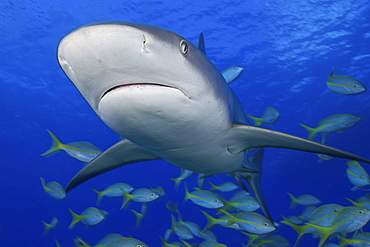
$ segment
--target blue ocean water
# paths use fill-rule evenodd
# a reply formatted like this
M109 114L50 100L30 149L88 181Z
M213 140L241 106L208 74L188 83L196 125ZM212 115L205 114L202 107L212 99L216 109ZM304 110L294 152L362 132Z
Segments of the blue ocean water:
M280 110L281 119L269 128L304 137L308 134L298 123L315 126L318 121L332 114L349 113L362 116L362 123L342 133L328 135L327 144L370 158L369 129L370 100L369 91L356 95L338 95L327 89L325 81L334 66L338 73L354 77L369 87L370 75L370 3L364 0L312 1L279 1L275 0L245 1L154 1L73 1L69 0L59 1L0 1L0 54L1 112L0 131L1 159L0 246L55 246L54 238L64 246L74 246L73 239L78 236L93 244L110 232L138 238L151 246L161 246L160 238L171 225L170 215L165 206L167 200L180 201L180 210L184 219L204 226L206 221L198 206L184 200L183 184L177 191L170 179L179 175L180 169L164 161L145 162L124 167L94 178L69 193L66 200L58 201L44 194L38 177L43 177L48 181L55 180L64 185L81 169L83 164L61 152L48 158L39 156L50 147L50 139L46 129L52 130L63 142L88 141L105 150L118 141L119 137L98 118L60 68L55 54L59 41L72 30L84 24L104 20L120 20L151 24L176 32L196 44L200 32L204 32L208 57L220 70L233 65L243 66L245 71L231 86L239 98L246 113L259 117L268 105ZM315 195L325 203L336 203L346 206L351 205L345 198L357 198L367 192L351 191L352 185L345 176L346 160L339 159L319 163L317 155L288 150L267 149L265 157L263 176L263 190L275 221L281 221L281 215L298 215L302 208L289 209L290 201L287 192L297 195L305 193ZM128 210L120 210L121 198L104 198L100 207L110 213L104 223L86 228L81 224L71 230L66 229L72 220L68 207L79 213L96 203L96 194L91 188L102 189L115 182L126 182L137 188L163 186L168 193L165 197L149 205L148 214L139 229L135 229L135 215ZM215 226L214 232L220 242L232 246L242 246L247 237L237 231ZM47 236L43 236L44 227L41 221L50 221L53 216L59 217L60 225ZM293 243L297 233L283 224L277 232ZM208 179L216 183L233 180L230 176L220 175ZM302 246L315 246L318 241L310 236L304 239ZM129 209L140 209L139 203L132 203ZM196 186L196 180L193 176L187 183Z

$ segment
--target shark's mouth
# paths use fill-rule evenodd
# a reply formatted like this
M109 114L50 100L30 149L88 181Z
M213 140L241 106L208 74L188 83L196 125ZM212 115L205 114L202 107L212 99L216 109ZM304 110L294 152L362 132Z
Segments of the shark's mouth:
M133 87L141 88L148 87L160 87L171 88L179 91L183 94L188 98L189 98L181 89L174 87L166 85L155 83L131 83L129 84L124 84L115 86L105 91L102 95L100 99L101 100L108 94L113 91L124 88Z

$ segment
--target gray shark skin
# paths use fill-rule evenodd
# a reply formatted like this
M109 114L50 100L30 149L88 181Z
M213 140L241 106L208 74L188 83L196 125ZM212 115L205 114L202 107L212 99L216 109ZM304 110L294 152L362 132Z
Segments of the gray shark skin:
M225 173L231 174L239 180L244 179L249 183L266 216L272 219L262 193L260 182L262 167L263 150L258 153L255 159L247 157L252 148L270 147L291 149L322 154L369 163L367 159L341 150L292 135L249 125L239 101L218 70L198 48L178 34L158 27L130 22L106 21L83 26L65 36L58 46L58 60L64 71L103 122L119 135L126 138L111 147L91 162L76 175L65 188L68 191L95 176L116 168L136 162L163 159L178 167L210 176Z

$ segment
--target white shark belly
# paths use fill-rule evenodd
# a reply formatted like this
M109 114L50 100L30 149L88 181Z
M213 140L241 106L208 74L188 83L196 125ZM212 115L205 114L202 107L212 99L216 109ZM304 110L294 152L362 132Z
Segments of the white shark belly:
M231 115L227 100L214 100L200 103L189 98L178 89L150 84L134 85L118 88L110 92L102 98L99 104L99 114L103 121L118 134L143 147L165 160L179 167L190 170L211 175L231 172L240 169L245 156L244 152L239 154L232 154L228 151L225 139L231 125Z

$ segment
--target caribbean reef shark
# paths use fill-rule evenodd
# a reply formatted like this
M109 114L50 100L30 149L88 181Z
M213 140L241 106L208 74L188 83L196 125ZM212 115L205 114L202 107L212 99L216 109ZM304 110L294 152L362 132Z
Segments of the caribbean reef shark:
M292 135L249 125L240 102L219 71L200 49L178 34L158 27L130 22L106 21L91 24L78 28L63 38L58 47L58 60L64 71L103 122L121 136L127 138L118 142L92 161L75 176L66 187L68 191L95 176L116 168L136 162L163 159L178 167L210 176L225 173L233 175L246 190L242 178L248 182L266 215L272 219L262 193L260 182L264 147L285 148L323 154L368 163L369 160L341 150Z

